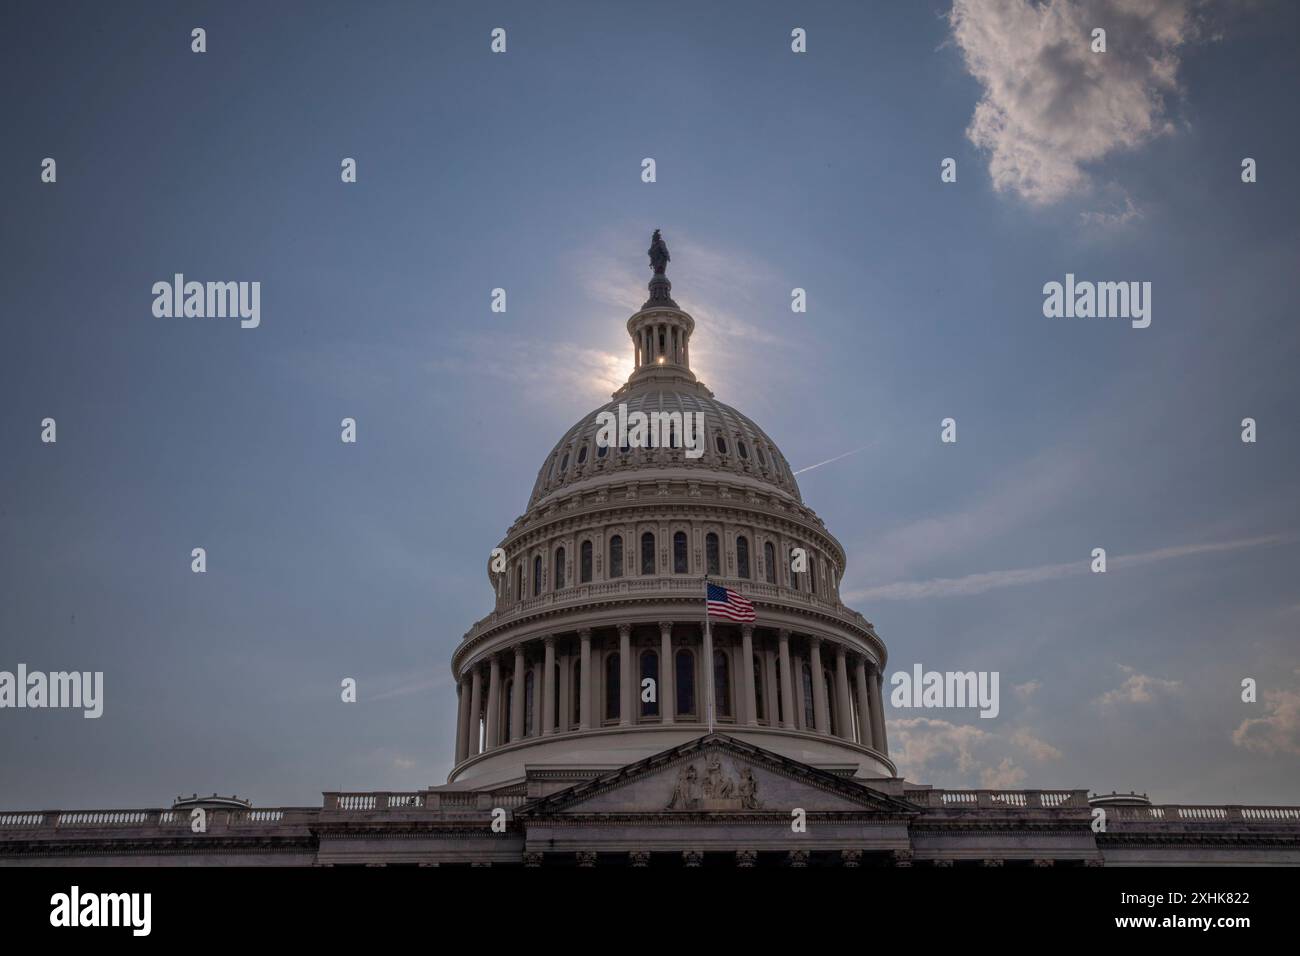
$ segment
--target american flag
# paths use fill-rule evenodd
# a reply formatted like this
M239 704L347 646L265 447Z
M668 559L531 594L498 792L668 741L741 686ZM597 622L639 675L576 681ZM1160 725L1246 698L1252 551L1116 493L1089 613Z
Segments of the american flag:
M738 622L755 622L756 614L752 603L733 590L706 582L707 591L706 596L707 612L709 616L716 617Z

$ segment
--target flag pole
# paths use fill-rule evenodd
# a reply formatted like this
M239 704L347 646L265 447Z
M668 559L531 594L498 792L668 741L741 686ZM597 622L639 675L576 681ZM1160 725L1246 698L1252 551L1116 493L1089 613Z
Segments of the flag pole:
M705 606L704 653L706 664L705 672L706 676L706 703L709 734L713 733L714 725L714 663L712 650L710 617L708 607L708 579L707 574L704 579L705 587Z

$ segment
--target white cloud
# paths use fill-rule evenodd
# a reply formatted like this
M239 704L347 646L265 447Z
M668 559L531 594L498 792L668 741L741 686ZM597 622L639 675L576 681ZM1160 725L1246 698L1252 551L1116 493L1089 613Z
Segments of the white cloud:
M1041 687L1041 683L1036 680L1032 680L1018 685L1013 685L1013 690L1017 697L1023 700L1027 700L1033 696Z
M1237 727L1232 736L1233 744L1249 751L1267 754L1291 754L1300 755L1300 692L1289 689L1277 690L1265 690L1262 694L1262 702L1266 716L1246 719Z
M953 39L961 50L968 70L984 89L967 132L970 141L989 155L989 170L995 189L1012 191L1034 204L1053 203L1088 186L1089 177L1084 167L1119 151L1132 149L1173 128L1166 114L1166 98L1178 91L1179 50L1197 38L1196 0L954 0L949 18ZM1092 29L1106 29L1107 52L1091 52Z
M1117 688L1106 692L1096 699L1095 703L1104 710L1120 704L1147 704L1155 702L1159 698L1180 692L1182 685L1181 681L1164 679L1138 673L1134 668L1126 665L1120 665L1120 669L1128 675L1123 683Z
M1027 774L1018 761L1041 763L1059 759L1062 755L1059 750L1025 730L1016 730L1005 736L968 724L958 724L927 717L896 719L890 722L891 752L901 774L912 780L943 786L961 787L974 785L994 789L1012 788L1024 785Z

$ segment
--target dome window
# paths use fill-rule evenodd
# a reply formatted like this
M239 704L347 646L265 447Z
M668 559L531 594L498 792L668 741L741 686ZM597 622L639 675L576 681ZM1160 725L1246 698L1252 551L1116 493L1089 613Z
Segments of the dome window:
M578 454L577 463L579 465L586 463L588 452L588 447L584 444L580 449Z
M608 446L602 444L597 446L597 457L602 459L607 456L608 450Z
M756 453L758 461L761 467L766 467L767 463L761 446L756 446Z
M743 441L738 441L738 453L741 459L748 460L748 455L746 446Z
M565 472L567 468L569 460L569 454L566 452L562 459L559 470L561 474Z
M715 438L715 446L719 454L727 455L727 443L725 437L719 434Z

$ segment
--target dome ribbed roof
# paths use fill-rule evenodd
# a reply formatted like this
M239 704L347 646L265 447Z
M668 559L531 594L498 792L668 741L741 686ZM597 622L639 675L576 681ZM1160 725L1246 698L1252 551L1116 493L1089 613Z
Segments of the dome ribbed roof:
M704 479L738 476L745 482L757 482L802 503L798 485L783 454L769 436L744 414L717 400L702 385L683 382L661 383L650 381L616 395L611 401L585 416L565 433L549 454L540 469L529 502L529 509L555 492L602 478L625 479L643 471L682 470L684 477ZM704 413L703 456L691 460L682 448L600 448L595 440L600 429L598 417L603 411L617 414L621 402L627 405L627 412Z

